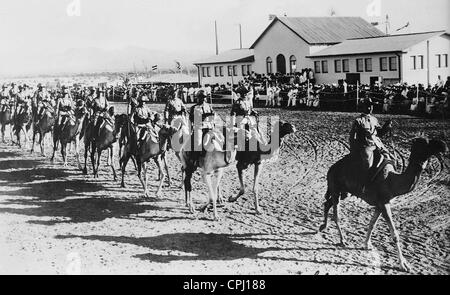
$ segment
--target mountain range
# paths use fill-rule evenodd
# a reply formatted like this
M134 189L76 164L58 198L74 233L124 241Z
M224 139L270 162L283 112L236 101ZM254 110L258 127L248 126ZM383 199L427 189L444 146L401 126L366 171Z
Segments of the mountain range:
M0 57L0 76L7 76L35 75L44 74L48 75L57 74L69 74L84 73L107 72L131 72L136 71L143 72L152 70L152 66L158 65L158 69L176 69L176 65L175 61L179 61L184 69L191 69L196 67L192 63L197 60L213 54L205 51L201 52L193 52L177 50L168 51L164 50L156 50L130 46L122 49L116 49L112 50L97 48L73 48L57 54L30 54L27 56L16 56Z

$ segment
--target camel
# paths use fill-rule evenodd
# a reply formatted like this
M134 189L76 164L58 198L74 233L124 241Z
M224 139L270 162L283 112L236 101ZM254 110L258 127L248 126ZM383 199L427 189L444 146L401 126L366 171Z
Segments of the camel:
M371 235L381 214L388 224L392 238L396 245L400 268L404 271L408 271L411 269L402 254L400 244L399 235L394 225L390 202L396 197L410 192L414 190L419 180L422 171L426 166L428 161L431 156L435 156L442 162L442 154L448 152L448 147L442 140L431 140L421 137L413 139L408 168L401 174L396 172L393 163L389 161L385 165L381 165L378 173L374 175L373 180L362 193L356 180L358 172L352 156L348 155L333 165L329 170L327 176L328 188L325 195L324 212L324 219L323 224L319 227L319 232L325 231L327 224L328 212L332 206L334 209L334 218L340 237L340 243L345 246L345 240L339 222L339 201L344 199L350 194L354 195L363 200L370 205L375 207L375 212L369 224L365 244L367 250L371 250Z
M33 130L33 134L31 152L32 153L34 152L34 148L35 140L37 134L39 135L39 139L38 142L40 146L42 156L45 156L44 145L45 138L46 134L52 131L53 131L54 126L56 121L56 119L49 109L45 109L43 113L40 115L36 114L36 122L34 125Z
M111 167L113 174L113 178L115 182L117 179L117 175L114 166L113 158L114 152L113 145L117 140L117 135L120 127L116 124L116 120L120 115L114 116L114 107L110 107L108 111L109 118L102 117L98 118L100 126L97 134L93 134L94 125L89 124L85 135L85 163L83 171L84 174L87 174L86 160L88 151L90 145L90 152L91 160L93 168L93 172L94 178L98 178L98 174L100 163L101 155L103 150L108 150L109 152L107 163L107 165Z
M81 171L81 165L79 157L79 137L84 121L86 117L86 108L82 107L75 110L75 118L74 123L69 117L64 124L64 125L54 128L53 137L53 141L54 145L51 160L53 164L56 151L58 148L58 142L61 143L61 153L63 160L63 166L67 168L67 145L73 143L74 143L75 147L75 151L78 167Z
M250 165L254 165L254 180L253 189L255 210L257 214L261 214L262 212L260 208L258 195L259 189L259 177L261 170L261 165L266 161L271 159L278 154L284 138L288 135L296 132L295 127L288 123L282 122L277 122L275 126L274 130L279 130L278 145L273 148L271 144L271 141L263 147L259 143L256 150L257 151L238 151L236 156L238 176L240 183L240 189L237 195L229 197L229 202L236 202L245 192L245 186L243 177L243 173Z
M172 126L166 125L162 125L158 131L158 139L152 137L152 135L148 132L142 143L136 149L136 131L132 126L129 130L130 134L122 153L120 160L122 175L121 187L125 187L124 179L126 166L130 158L135 157L137 169L139 179L143 187L145 197L150 197L147 188L147 164L152 158L158 167L159 175L159 186L156 193L156 196L160 196L161 191L166 175L161 167L163 162L168 178L169 187L171 185L171 181L165 154L168 148L168 143L170 139L178 130Z
M10 136L12 141L13 139L13 130L12 126L14 122L13 120L12 107L10 106L2 106L2 110L0 112L0 121L2 138L2 142L5 143L5 134L6 126L10 124Z
M30 113L29 112L29 106L25 105L22 111L23 112L18 113L14 118L14 125L13 129L15 134L17 138L17 143L19 147L22 147L21 140L21 132L23 132L25 136L25 144L27 144L29 140L28 135L28 131L30 130L32 121L32 117Z
M200 157L199 161L195 162L191 159L192 152L187 151L186 148L190 146L190 139L183 146L180 155L181 161L185 174L184 183L186 202L192 214L194 212L194 208L191 196L192 187L191 184L191 179L193 174L197 168L201 168L203 179L207 186L209 194L209 201L198 210L205 211L211 202L213 206L213 219L218 220L217 207L217 199L221 200L220 186L220 182L224 172L224 168L228 167L238 159L238 154L241 153L241 163L243 163L246 151L239 152L234 144L230 144L226 145L231 149L223 150L219 150L215 148L211 151L207 151ZM295 128L289 123L288 123L282 121L275 124L273 132L280 131L280 139L290 133L295 132ZM234 142L234 132L226 132L230 135L227 139L228 142ZM248 156L252 157L257 154L257 152L249 152ZM275 150L267 152L268 154L275 153ZM256 158L261 157L261 152Z

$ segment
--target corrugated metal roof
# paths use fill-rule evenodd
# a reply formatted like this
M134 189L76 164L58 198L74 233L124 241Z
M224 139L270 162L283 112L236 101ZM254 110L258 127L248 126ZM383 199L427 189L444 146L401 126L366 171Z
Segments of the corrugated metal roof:
M310 57L336 56L339 55L349 55L370 53L393 52L398 52L403 51L413 46L429 39L433 37L445 34L445 31L441 31L437 32L430 32L399 35L394 35L372 38L354 39L348 40L315 53L309 56Z
M289 28L301 38L311 45L318 44L335 44L351 38L361 38L383 36L383 33L371 24L360 17L277 17L266 29L254 43L251 47L252 49L276 21L279 21Z
M253 62L254 60L254 53L253 49L233 49L221 53L218 55L214 55L204 59L194 62L194 64L210 64L220 63L243 62Z

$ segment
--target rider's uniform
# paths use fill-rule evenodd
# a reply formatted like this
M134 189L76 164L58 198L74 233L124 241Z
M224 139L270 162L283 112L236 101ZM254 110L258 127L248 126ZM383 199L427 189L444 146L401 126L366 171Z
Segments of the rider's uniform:
M16 97L16 114L18 115L26 112L27 113L29 114L31 111L29 107L31 102L29 96L28 92L25 90L23 90L18 92L15 97Z
M136 133L138 142L144 139L147 131L151 132L156 137L156 132L155 127L153 124L154 118L155 120L156 113L152 111L144 104L136 106L136 107L132 116L132 122L136 128Z
M203 135L214 128L214 121L215 113L211 105L208 102L207 104L206 99L202 102L204 103L197 104L191 107L189 118L192 124L193 129L194 151L203 151L202 145Z
M257 130L256 114L253 110L249 101L241 97L236 100L233 104L231 111L231 115L233 119L234 126L240 129L253 130Z
M9 95L9 91L8 91L7 87L3 87L2 91L0 93L0 112L2 112L6 111L7 108L13 106L11 105L12 101Z
M171 126L175 119L182 117L186 110L185 106L182 100L176 97L172 99L170 99L167 101L164 113L165 117L165 121Z
M61 124L65 123L68 117L73 116L74 104L73 100L69 94L64 94L64 96L59 99L58 106L58 121L57 125L60 126Z

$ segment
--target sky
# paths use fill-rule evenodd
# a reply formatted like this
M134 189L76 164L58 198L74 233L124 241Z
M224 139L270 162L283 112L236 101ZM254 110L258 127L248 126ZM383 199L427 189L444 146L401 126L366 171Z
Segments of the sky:
M376 21L383 22L388 13L393 31L410 21L410 26L401 32L405 33L435 30L450 30L449 20L450 0L306 0L161 0L0 0L0 35L2 39L0 50L0 62L6 59L62 52L75 48L86 48L119 49L133 46L151 49L210 52L214 54L215 49L214 32L214 21L217 21L220 51L239 47L239 30L238 23L242 25L243 47L249 47L261 33L269 23L268 14L294 16L329 16L332 10L339 16L360 16L371 22ZM378 27L384 31L384 26Z

